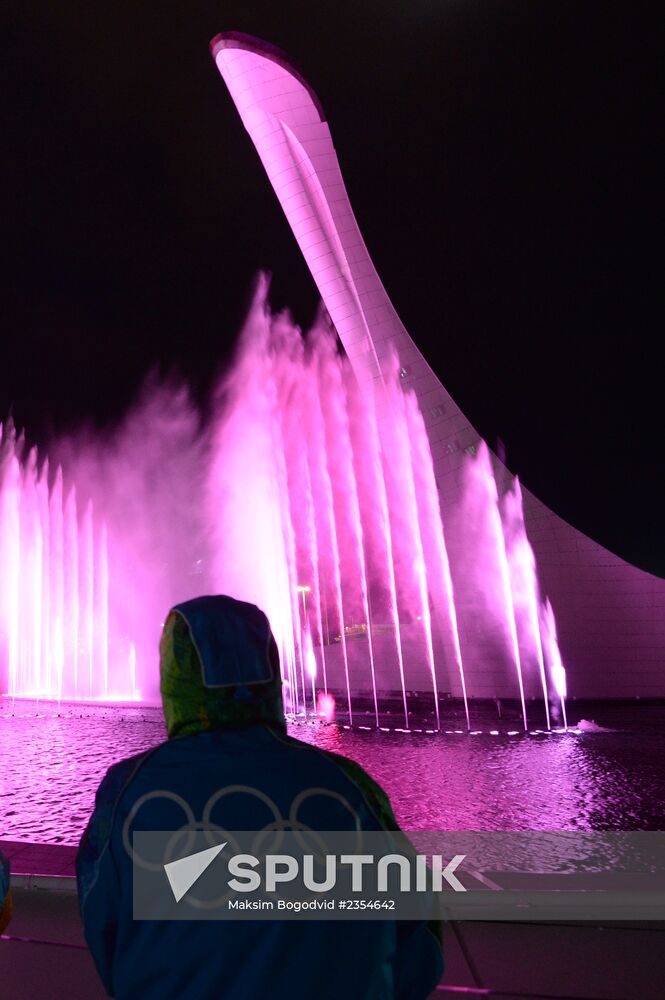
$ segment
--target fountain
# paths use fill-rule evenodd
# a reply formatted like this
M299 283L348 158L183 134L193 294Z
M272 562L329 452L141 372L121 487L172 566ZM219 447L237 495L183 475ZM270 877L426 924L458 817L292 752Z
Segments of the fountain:
M463 492L457 507L441 511L425 423L413 391L405 387L396 355L380 392L360 387L324 314L305 338L286 314L269 314L267 281L260 279L232 369L216 389L212 418L205 426L183 387L152 384L119 430L99 441L88 435L53 443L51 462L40 457L8 423L0 439L0 679L11 696L77 700L149 700L157 694L156 649L163 613L172 604L205 591L228 592L261 605L268 613L280 648L288 707L293 716L334 712L334 698L353 724L355 707L366 704L377 727L388 699L398 698L407 730L415 694L432 705L434 728L439 728L442 696L460 698L471 729L469 698L486 693L489 674L498 696L518 698L523 726L527 729L527 698L539 696L550 728L550 702L563 705L565 681L551 605L541 596L534 556L525 531L518 480L501 497L484 443L466 457Z
M74 483L64 488L61 466L50 480L48 460L39 467L36 449L31 449L23 461L24 443L10 424L0 431L0 640L9 694L40 697L109 698L108 657L108 541L105 522L96 520L90 498L81 511Z

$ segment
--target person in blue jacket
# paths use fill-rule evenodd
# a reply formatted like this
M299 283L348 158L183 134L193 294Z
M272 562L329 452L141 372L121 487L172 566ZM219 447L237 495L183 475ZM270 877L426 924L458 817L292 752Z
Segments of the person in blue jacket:
M12 899L10 887L10 868L8 859L0 851L0 933L3 933L10 921L12 913Z
M304 807L303 821L318 830L355 830L349 804L365 830L398 829L388 797L358 764L287 736L277 647L266 616L253 605L220 595L190 600L170 610L160 642L160 685L168 739L153 749L111 766L97 791L95 808L76 855L79 898L86 939L107 993L119 1000L213 1000L273 1000L307 998L314 1000L422 1000L435 988L443 973L440 924L423 921L182 921L132 920L132 871L127 830L176 830L205 816L215 821L215 806L223 810L224 830L259 830L275 820L275 810L287 818L294 800L309 789L316 793Z

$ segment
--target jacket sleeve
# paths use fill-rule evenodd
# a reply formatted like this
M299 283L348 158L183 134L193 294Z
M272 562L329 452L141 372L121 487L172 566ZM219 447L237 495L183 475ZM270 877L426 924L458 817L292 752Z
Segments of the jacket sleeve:
M76 859L76 871L80 910L86 939L99 975L108 994L113 997L113 963L121 903L121 885L119 871L111 849L111 838L117 805L123 789L134 768L134 761L126 761L109 769L96 794L94 811L82 836Z
M444 966L442 947L442 934L443 926L440 920L427 920L397 921L397 943L394 970L395 1000L424 1000L435 988L443 976ZM388 796L380 785L372 779L360 765L339 755L332 755L345 773L358 787L382 827L389 831L401 831Z
M4 855L0 852L0 933L3 933L10 921L12 912L12 901L10 883L10 867L9 862Z
M397 925L397 949L394 971L395 997L399 1000L424 1000L436 987L443 975L444 969L441 934L441 923L437 921L400 921Z

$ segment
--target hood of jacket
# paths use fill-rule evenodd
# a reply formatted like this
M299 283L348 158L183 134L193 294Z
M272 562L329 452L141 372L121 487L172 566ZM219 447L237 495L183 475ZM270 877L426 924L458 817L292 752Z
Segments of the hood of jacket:
M165 622L160 643L160 691L169 738L203 731L242 727L262 722L285 729L278 650L267 617L254 605L221 595L201 597L179 604L171 609Z

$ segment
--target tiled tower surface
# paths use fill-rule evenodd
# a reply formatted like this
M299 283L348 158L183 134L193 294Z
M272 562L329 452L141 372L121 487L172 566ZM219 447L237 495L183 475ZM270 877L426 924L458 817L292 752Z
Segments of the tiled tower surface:
M480 437L439 381L402 324L376 272L351 209L329 129L318 98L281 50L249 36L231 32L216 36L211 47L215 61L251 137L359 380L379 384L395 350L400 360L404 385L415 390L428 430L444 520L459 495L460 472L465 450L475 447ZM565 522L525 489L524 502L527 532L536 555L541 586L554 606L563 661L567 668L570 695L580 698L665 697L665 580L633 567ZM495 470L499 484L509 473L494 456Z

